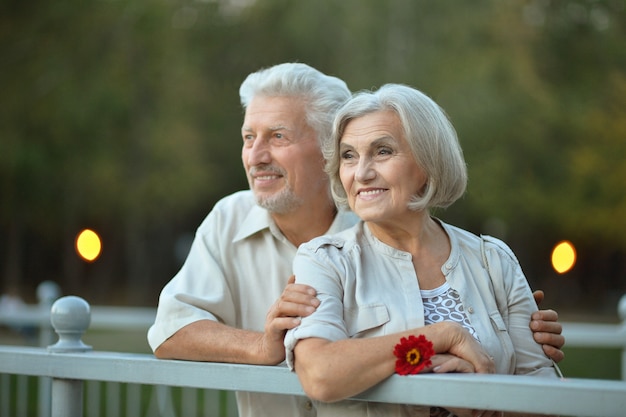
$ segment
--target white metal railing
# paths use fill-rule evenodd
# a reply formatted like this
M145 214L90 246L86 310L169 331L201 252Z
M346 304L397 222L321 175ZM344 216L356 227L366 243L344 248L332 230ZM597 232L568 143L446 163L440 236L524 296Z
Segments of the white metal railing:
M70 296L59 299L52 305L51 320L60 341L47 348L0 346L0 374L40 376L51 378L52 416L74 417L82 415L84 406L82 402L84 381L102 381L122 383L224 390L233 390L303 395L297 376L282 367L204 363L155 359L152 355L103 352L94 352L80 340L83 333L89 325L91 313L89 305L82 299ZM430 374L409 377L393 376L354 399L395 403L439 405L443 406L579 416L623 416L626 405L626 381L575 379L547 380L535 377L502 375L453 374L441 375ZM618 339L624 343L625 329L620 326ZM620 304L620 314L626 310L626 301Z
M88 417L100 417L100 415L119 417L159 416L166 417L180 415L199 415L229 417L236 417L236 407L233 393L206 390L184 389L177 393L165 386L141 386L110 382L88 381L85 388L86 413ZM5 333L10 336L11 344L15 344L45 347L53 343L56 339L50 320L50 310L52 305L60 296L60 288L54 282L44 281L37 289L39 304L14 303L10 308L0 308L0 324L18 331ZM51 417L51 382L49 377L33 377L25 375L9 375L0 371L0 417L25 417L30 416ZM145 334L148 328L154 321L156 308L105 306L90 306L91 315L90 330L125 331L125 335ZM181 404L174 404L177 396L181 399ZM27 329L27 337L23 337L23 329ZM4 343L0 335L0 345Z
M37 296L40 304L24 304L9 310L0 309L0 325L5 325L17 327L34 327L41 330L50 329L50 309L52 305L61 295L58 285L50 281L44 281L37 287ZM157 309L148 307L93 306L91 307L91 316L90 329L133 330L146 331L154 321ZM40 336L40 346L46 346L54 341L51 339Z

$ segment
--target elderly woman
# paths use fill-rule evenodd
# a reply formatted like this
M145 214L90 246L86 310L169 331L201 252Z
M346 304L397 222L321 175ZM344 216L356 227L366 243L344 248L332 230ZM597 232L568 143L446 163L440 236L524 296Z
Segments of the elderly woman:
M340 110L335 119L333 136L324 149L334 197L341 208L348 206L362 219L354 227L336 235L317 238L299 248L293 267L297 282L310 285L317 290L320 306L296 328L288 332L285 341L288 363L296 372L306 393L318 402L318 415L414 415L421 412L419 407L349 401L339 401L368 389L393 374L403 357L394 355L394 349L404 337L423 335L432 345L435 354L422 372L491 372L556 377L552 363L533 339L527 318L537 309L531 291L519 264L509 247L498 239L477 236L431 216L429 209L449 206L464 194L467 180L466 166L455 131L442 109L427 96L408 86L388 84L376 91L356 94ZM453 410L459 415L472 415L471 410ZM405 363L417 359L407 353ZM429 415L431 410L424 409L422 415Z

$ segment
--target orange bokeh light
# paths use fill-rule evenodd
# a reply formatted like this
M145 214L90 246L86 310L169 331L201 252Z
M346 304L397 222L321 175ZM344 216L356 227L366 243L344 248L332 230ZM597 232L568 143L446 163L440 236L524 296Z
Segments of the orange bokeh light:
M552 252L552 265L556 272L560 274L564 274L572 269L576 262L576 251L572 243L568 241L562 241L557 244L554 248Z
M100 238L97 233L92 230L88 229L84 229L77 235L75 243L75 248L78 255L83 259L88 262L92 262L96 260L99 256L101 252L102 247Z

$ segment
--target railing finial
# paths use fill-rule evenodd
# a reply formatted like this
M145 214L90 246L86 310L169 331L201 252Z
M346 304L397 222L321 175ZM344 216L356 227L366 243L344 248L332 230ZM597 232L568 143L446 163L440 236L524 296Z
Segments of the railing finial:
M38 300L40 304L47 304L49 307L56 300L61 296L61 290L58 284L52 281L42 281L38 286L36 290Z
M48 351L55 353L74 352L79 352L92 350L90 346L84 344L81 339L83 334L90 324L91 318L90 305L83 299L76 296L65 296L55 301L51 308L51 324L60 338L56 344L48 346Z
M624 294L620 299L618 305L618 315L623 325L626 325L626 294ZM626 346L624 349L625 349L626 352Z

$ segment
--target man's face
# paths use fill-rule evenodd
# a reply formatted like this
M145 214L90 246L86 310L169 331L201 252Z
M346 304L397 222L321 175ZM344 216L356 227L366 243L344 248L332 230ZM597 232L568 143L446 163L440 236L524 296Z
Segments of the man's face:
M316 198L328 198L328 179L323 170L324 162L315 132L306 122L304 102L300 98L278 96L274 97L257 96L251 101L246 110L242 130L243 145L242 152L242 159L250 187L255 195L258 204L272 212L282 214L287 213Z

